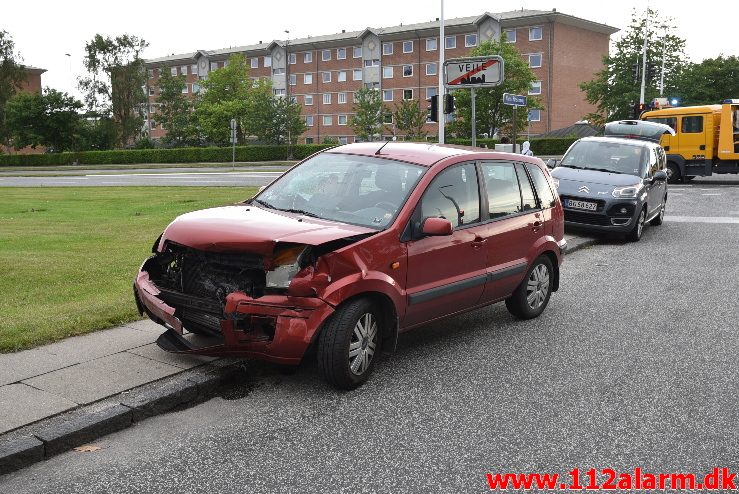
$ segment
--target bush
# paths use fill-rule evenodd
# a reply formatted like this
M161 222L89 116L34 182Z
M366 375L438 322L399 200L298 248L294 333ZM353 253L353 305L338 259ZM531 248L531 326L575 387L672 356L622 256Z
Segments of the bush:
M0 155L0 166L61 166L77 164L89 165L108 164L148 164L214 162L232 162L232 147L207 147L206 148L140 149L101 151L71 152L48 154L10 155ZM247 162L280 161L287 159L288 154L287 145L254 145L252 146L237 146L235 155L236 161ZM302 159L331 146L315 144L292 145L292 154L294 159Z

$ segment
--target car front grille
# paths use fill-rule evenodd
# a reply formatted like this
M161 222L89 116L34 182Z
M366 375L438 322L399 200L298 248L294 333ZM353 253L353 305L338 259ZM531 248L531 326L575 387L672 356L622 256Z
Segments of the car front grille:
M564 209L565 221L569 222L589 225L606 226L611 226L611 221L609 217L601 214L595 214Z

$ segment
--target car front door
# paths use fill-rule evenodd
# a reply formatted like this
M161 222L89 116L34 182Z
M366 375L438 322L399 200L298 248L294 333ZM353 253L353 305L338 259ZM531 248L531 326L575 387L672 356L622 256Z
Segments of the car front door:
M474 163L464 163L444 169L429 184L417 206L412 219L414 238L408 242L407 307L406 313L401 322L401 327L409 327L470 308L479 302L486 282L486 263L485 238L481 235L480 198L476 167ZM420 233L424 219L430 217L444 217L452 223L453 229L451 235L423 237Z
M648 149L649 155L649 160L647 167L646 177L648 182L646 183L647 191L648 218L656 214L661 206L663 195L664 197L665 182L655 180L655 173L659 170L660 158L656 147Z

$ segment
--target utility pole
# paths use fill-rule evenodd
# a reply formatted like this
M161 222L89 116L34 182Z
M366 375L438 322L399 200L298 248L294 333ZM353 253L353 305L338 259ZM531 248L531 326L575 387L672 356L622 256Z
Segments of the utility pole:
M644 19L644 28L643 33L644 39L642 53L642 70L641 79L640 100L640 104L645 104L645 89L646 81L647 59L647 48L648 30L647 26L648 20L649 10L647 7L647 13Z
M666 51L666 47L665 43L667 36L667 25L661 25L665 29L665 33L662 39L662 59L661 63L660 86L660 97L662 97L664 92L664 83L665 67Z
M286 119L285 121L287 126L287 158L288 160L292 159L291 145L290 120L290 105L291 101L290 96L290 76L289 69L290 61L289 52L290 32L289 30L285 30L287 37L285 48L285 69L286 97L286 106L287 110L285 115Z
M443 112L444 84L444 61L445 41L444 18L444 0L441 0L440 28L439 47L439 59L438 72L439 80L438 87L438 93L439 101L443 103L438 105L438 140L439 144L444 144L445 140L445 116Z

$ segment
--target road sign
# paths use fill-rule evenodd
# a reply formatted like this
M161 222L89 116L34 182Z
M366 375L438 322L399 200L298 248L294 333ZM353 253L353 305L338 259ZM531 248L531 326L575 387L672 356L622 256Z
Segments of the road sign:
M453 89L470 88L482 88L498 86L504 81L504 61L502 57L496 55L494 56L476 57L448 60L444 62L445 87Z
M236 119L231 119L230 126L231 129L234 130L238 127L237 126Z
M527 97L523 95L519 95L507 93L503 93L503 103L508 105L515 106L527 106Z

